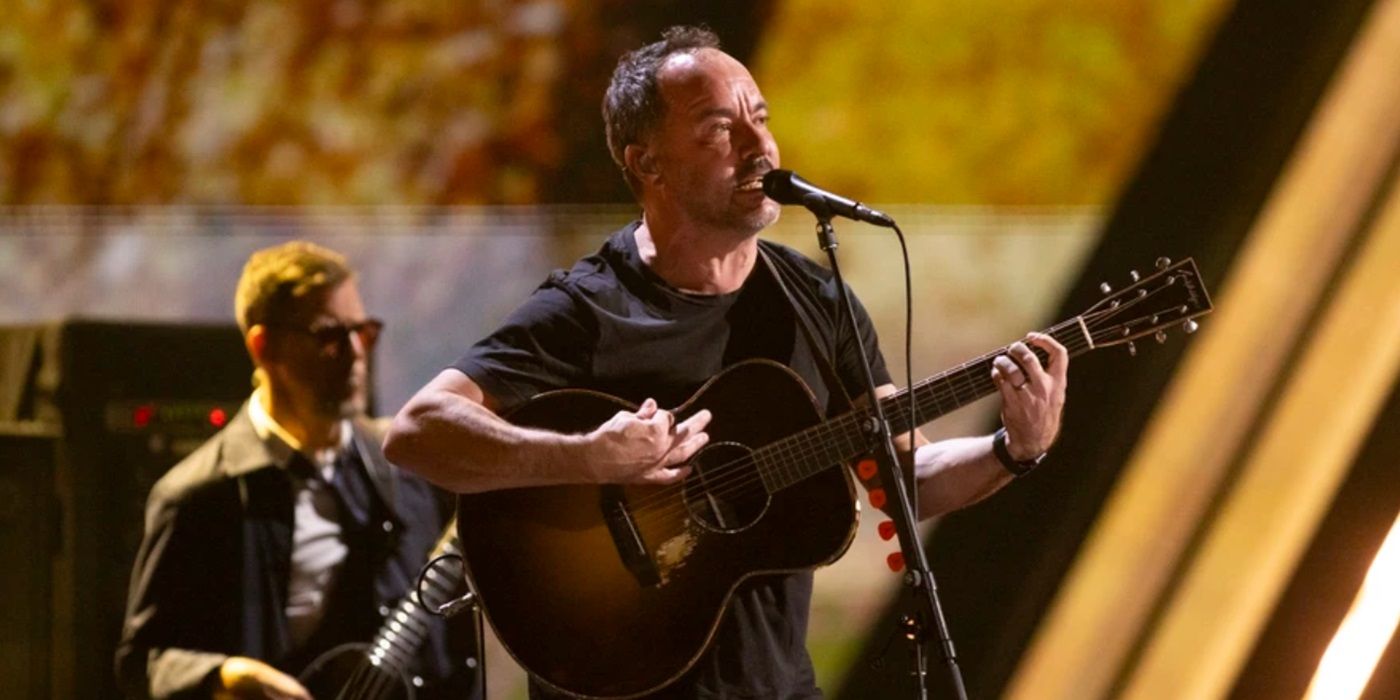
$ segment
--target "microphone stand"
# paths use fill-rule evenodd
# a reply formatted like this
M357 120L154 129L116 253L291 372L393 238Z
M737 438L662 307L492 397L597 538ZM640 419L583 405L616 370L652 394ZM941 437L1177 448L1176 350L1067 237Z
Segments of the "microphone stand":
M901 473L888 421L878 398L872 370L863 343L856 344L865 381L870 414L866 429L877 465L882 485L894 497L886 501L892 505L887 513L894 523L905 564L904 582L916 601L914 611L901 617L899 624L901 632L910 643L915 662L919 698L928 698L925 620L933 619L952 687L960 700L967 700L967 694L951 637L938 595L936 583L926 558L906 482ZM818 246L827 253L840 296L841 305L855 338L860 339L860 334L849 292L845 286L836 255L838 246L831 220L834 214L821 196L810 194L803 198L804 205L816 215Z

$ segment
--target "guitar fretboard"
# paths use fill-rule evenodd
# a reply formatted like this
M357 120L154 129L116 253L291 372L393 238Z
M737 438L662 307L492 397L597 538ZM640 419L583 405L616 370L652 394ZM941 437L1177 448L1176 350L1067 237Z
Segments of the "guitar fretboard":
M869 444L871 412L857 409L756 450L754 457L765 488L770 493L786 488L833 465L845 462L867 453ZM881 400L881 406L894 434L908 431L911 425L922 425L996 392L996 386L991 377L994 358L1007 352L1007 346L927 379ZM1076 317L1044 331L1066 347L1072 356L1087 352L1091 346L1080 319ZM1045 351L1032 346L1032 350L1043 366L1049 361ZM909 409L912 390L916 413L911 417Z

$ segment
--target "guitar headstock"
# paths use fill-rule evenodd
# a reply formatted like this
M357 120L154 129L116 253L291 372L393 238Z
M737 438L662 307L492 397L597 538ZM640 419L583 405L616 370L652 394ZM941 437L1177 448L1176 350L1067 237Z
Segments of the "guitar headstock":
M1195 332L1197 325L1194 319L1210 312L1213 307L1193 259L1188 258L1173 264L1168 258L1158 258L1153 274L1143 277L1132 270L1130 286L1114 292L1106 282L1099 287L1107 296L1081 315L1085 329L1095 348L1126 344L1133 355L1136 349L1133 341L1151 335L1160 343L1165 341L1169 329L1180 328L1187 333Z

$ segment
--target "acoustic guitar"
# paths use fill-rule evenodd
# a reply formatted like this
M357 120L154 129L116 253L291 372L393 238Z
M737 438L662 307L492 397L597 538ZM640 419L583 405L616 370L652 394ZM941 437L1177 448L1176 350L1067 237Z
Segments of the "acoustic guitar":
M509 489L460 496L458 531L471 583L504 648L537 680L553 690L580 697L627 698L653 692L680 678L704 653L737 586L750 577L803 571L833 562L844 553L856 532L857 496L847 462L868 453L867 410L859 409L825 420L805 383L786 366L754 359L730 366L673 411L679 421L705 408L713 412L709 443L691 460L692 472L683 483L665 486L577 485ZM1147 335L1163 341L1168 327L1196 328L1194 319L1212 309L1193 260L1172 264L1161 258L1155 273L1111 294L1084 313L1046 330L1074 355L1105 347L1128 344ZM1005 347L941 373L881 401L896 434L932 420L995 392L990 363ZM568 433L586 433L635 404L586 389L543 393L505 415L514 424ZM907 410L912 390L917 417Z

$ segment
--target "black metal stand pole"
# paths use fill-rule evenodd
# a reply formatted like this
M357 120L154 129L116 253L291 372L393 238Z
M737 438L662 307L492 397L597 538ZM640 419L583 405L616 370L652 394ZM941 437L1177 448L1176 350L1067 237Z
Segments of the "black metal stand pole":
M889 424L877 395L873 376L863 343L856 342L866 383L870 418L867 430L878 466L882 485L891 496L887 512L894 523L905 565L904 582L917 601L922 601L929 617L933 620L953 689L960 700L967 700L966 689L957 663L956 654L938 596L936 584L925 555L905 480L901 474ZM849 293L844 283L835 252L838 246L831 222L832 215L820 198L810 197L805 205L818 216L817 232L819 247L827 253L853 337L860 338L859 331ZM914 646L914 652L917 656L916 671L920 677L918 684L919 698L927 697L927 688L922 675L926 666L924 636L919 620L923 617L917 609L908 619L917 627L912 635L906 626L905 635Z

